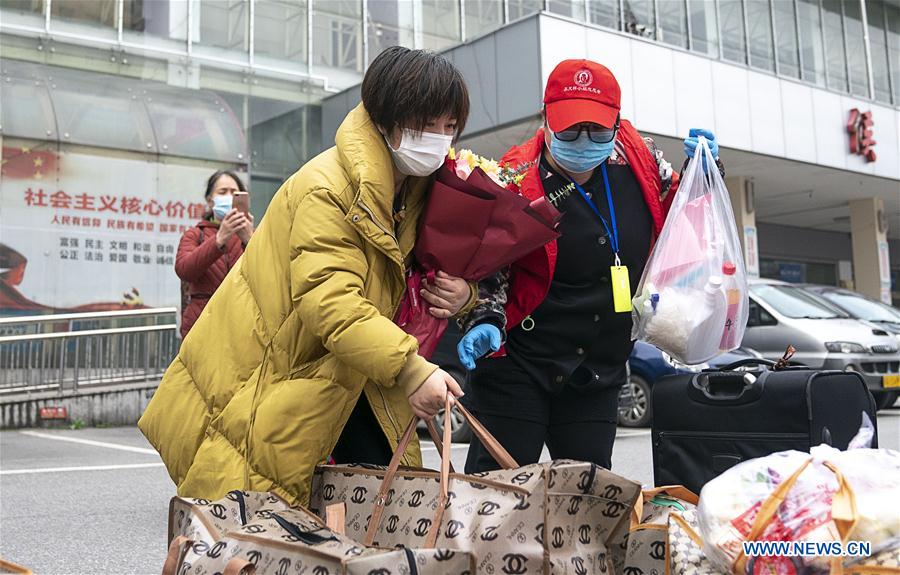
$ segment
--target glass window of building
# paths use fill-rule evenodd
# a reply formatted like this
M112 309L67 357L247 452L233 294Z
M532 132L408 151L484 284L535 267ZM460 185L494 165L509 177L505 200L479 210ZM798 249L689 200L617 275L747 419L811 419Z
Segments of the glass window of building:
M248 129L251 149L251 170L253 186L251 197L254 215L261 216L284 179L310 159L322 148L319 126L322 107L256 97L248 97L249 123Z
M844 13L844 25L849 73L850 91L854 95L869 97L867 66L866 62L865 45L860 7L859 2L842 2Z
M152 102L157 94L154 90L158 85L148 84L145 89L140 82L111 75L88 73L71 68L43 68L53 79L49 89L61 142L135 151L157 151L155 131L159 126L153 126L145 104ZM180 124L184 133L189 133L196 125L202 125L201 121L194 119L189 127Z
M109 35L116 34L118 17L116 0L58 0L51 3L51 21L88 25L96 28L105 29Z
M285 66L305 65L307 61L307 13L306 4L288 0L256 0L254 10L254 56L257 62L267 63L266 59Z
M884 4L879 0L867 0L866 4L873 78L875 95L875 100L891 103L891 90L889 70L888 50L885 23L885 14Z
M618 0L594 0L589 3L589 22L595 24L614 29L620 29L620 13Z
M508 0L509 21L513 21L531 14L541 11L544 5L544 0Z
M746 63L746 53L743 8L741 0L719 0L719 18L723 58L730 61Z
M553 13L559 14L568 17L581 21L585 21L585 9L584 0L548 0L548 10Z
M139 0L125 0L123 3L123 30L145 31L147 27L147 16L152 12L147 5Z
M0 23L11 25L26 26L34 28L43 28L45 20L45 6L43 0L2 0L0 3Z
M354 0L330 0L316 4L313 13L313 61L315 65L362 72L362 11L361 2Z
M828 75L828 88L848 93L848 84L842 13L842 0L822 0L822 14L825 37L825 51Z
M19 137L40 140L57 138L55 115L50 95L50 87L52 83L48 82L37 65L4 59L2 68L3 74L0 83L0 116L3 120L3 136L8 137Z
M190 98L186 98L185 90L160 84L149 90L144 100L153 127L153 131L160 151L174 156L233 162L246 162L247 153L243 120L244 112L243 107L232 107L227 100L212 91L202 90L193 91Z
M222 57L222 49L233 53L229 56L241 60L246 59L249 52L249 32L248 28L249 18L249 4L241 0L200 0L199 5L199 23L192 26L192 38L196 51Z
M461 33L459 3L445 0L422 0L421 5L422 13L422 48L430 50L440 50L459 43L461 39Z
M777 47L778 74L795 78L800 78L800 73L797 32L797 25L794 2L779 0L774 2L775 35Z
M30 15L35 14L40 15L44 14L45 7L43 0L4 0L1 6L5 14L11 14Z
M684 0L666 0L658 3L659 25L660 36L659 40L665 43L683 48L687 48L687 12Z
M186 51L188 2L147 2L140 0L125 0L123 15L123 36L126 41L137 43L151 47L161 47L169 50ZM198 9L195 1L193 8Z
M802 79L815 83L821 86L825 86L825 57L822 39L822 29L819 0L798 0L797 5L802 61Z
M896 7L891 5L886 5L886 14L888 38L888 44L890 55L890 65L892 85L893 100L895 104L900 104L900 7Z
M368 0L367 9L368 56L370 63L385 49L391 46L400 45L408 47L414 47L414 6L412 2L399 2L392 0Z
M747 0L747 36L750 42L750 65L761 70L775 71L775 44L772 35L772 7L768 0Z
M656 23L654 3L653 0L623 0L624 19L625 29L626 32L647 38L656 39Z
M714 2L692 1L689 5L690 9L691 37L691 49L712 57L718 57L718 34L716 18L716 6Z
M775 71L775 56L771 14L771 5L769 0L747 0L746 5L750 63L752 67L773 72Z
M465 7L465 39L472 38L499 28L503 23L503 2L500 0L467 0L464 5Z

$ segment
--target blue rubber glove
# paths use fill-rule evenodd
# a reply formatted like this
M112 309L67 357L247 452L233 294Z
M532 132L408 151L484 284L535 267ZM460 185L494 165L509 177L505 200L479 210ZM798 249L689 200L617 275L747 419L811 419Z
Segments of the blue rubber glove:
M458 356L462 364L470 371L475 369L475 362L489 352L496 352L501 348L502 335L499 329L491 324L487 323L477 325L468 331L460 341L457 347Z
M688 158L693 158L699 143L698 136L702 136L706 139L714 159L718 160L719 154L719 148L714 135L711 131L705 129L693 128L689 132L689 137L684 140L684 151ZM708 173L708 165L704 157L703 165L704 171Z

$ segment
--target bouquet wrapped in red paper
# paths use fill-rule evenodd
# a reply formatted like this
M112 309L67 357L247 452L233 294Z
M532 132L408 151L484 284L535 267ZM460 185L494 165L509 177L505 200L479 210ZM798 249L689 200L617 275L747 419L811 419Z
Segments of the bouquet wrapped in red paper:
M431 281L438 270L471 281L481 280L558 237L556 229L560 213L543 197L532 202L504 186L520 183L521 175L501 168L495 161L486 159L467 150L451 151L443 167L438 171L420 222L415 253L417 263L407 275L407 293L401 302L396 319L397 324L419 341L419 354L429 359L446 328L447 320L437 318L428 313L428 305L419 295L424 279Z

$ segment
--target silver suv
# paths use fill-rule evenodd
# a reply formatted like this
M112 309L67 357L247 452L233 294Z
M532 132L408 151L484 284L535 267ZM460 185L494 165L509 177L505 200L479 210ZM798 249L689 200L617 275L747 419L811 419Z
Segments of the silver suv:
M793 345L797 351L793 360L815 369L826 369L860 372L874 396L879 409L891 406L897 399L897 386L900 382L900 356L897 339L878 326L851 318L814 294L792 284L771 280L755 280L750 283L750 310L748 324L742 345L756 350L766 358L776 360L782 356L788 345Z
M882 302L847 289L831 286L808 284L801 284L804 288L822 297L832 305L853 318L866 321L874 324L888 332L894 334L900 342L900 310Z

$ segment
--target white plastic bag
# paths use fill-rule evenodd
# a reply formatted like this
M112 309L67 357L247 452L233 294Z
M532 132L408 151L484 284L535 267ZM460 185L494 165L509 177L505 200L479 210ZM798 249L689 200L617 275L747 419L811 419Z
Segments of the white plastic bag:
M652 344L682 363L691 365L701 363L740 346L748 318L748 307L746 273L729 194L705 139L700 136L695 155L689 162L664 226L646 267L633 302L633 338ZM704 159L709 167L708 174L703 167Z
M704 552L717 567L725 572L738 572L735 563L763 504L780 486L805 465L774 514L755 541L801 541L825 543L842 541L841 533L832 516L834 498L840 487L835 469L840 472L852 494L857 519L847 535L847 540L870 542L872 555L900 546L900 501L897 497L897 487L900 483L900 453L890 449L869 449L875 430L867 416L863 413L863 425L846 452L826 445L814 446L809 454L796 451L782 452L740 463L706 484L701 492L698 513ZM749 558L754 573L828 573L830 558L822 556Z

